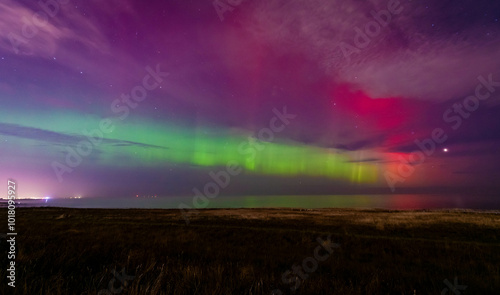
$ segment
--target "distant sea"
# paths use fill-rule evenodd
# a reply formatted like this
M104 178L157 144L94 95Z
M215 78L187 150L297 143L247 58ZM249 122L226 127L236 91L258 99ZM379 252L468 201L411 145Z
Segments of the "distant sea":
M476 196L467 195L409 194L399 195L289 195L267 196L219 196L209 200L206 208L264 208L275 207L298 208L373 208L402 210L425 209L465 209L500 210L500 195ZM16 200L16 207L57 207L80 208L135 208L166 209L177 208L182 203L193 208L193 197L174 197L140 198L132 197L123 198L117 197L102 197L100 198L63 199L33 200L26 200L20 199ZM7 200L0 200L0 207L6 207Z

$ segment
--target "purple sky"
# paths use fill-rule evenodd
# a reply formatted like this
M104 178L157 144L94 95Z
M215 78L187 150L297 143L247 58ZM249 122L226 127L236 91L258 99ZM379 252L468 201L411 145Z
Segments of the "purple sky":
M500 140L500 1L373 1L335 0L248 1L187 1L134 1L130 0L88 1L22 1L4 0L0 5L0 177L13 178L19 183L21 197L65 196L99 196L148 194L169 195L192 195L193 188L201 188L212 180L208 173L226 170L227 163L234 162L242 169L219 194L315 193L416 191L491 190L497 188ZM285 110L295 117L270 139L258 138L264 128L270 128L270 121ZM95 130L108 118L111 132L102 132L103 139L97 144L90 142L84 131ZM91 151L75 163L67 163L68 150L77 151L83 141L91 144ZM264 147L252 156L241 151L249 137L254 137ZM122 97L145 85L145 78L151 87L142 101ZM427 143L427 151L417 143Z

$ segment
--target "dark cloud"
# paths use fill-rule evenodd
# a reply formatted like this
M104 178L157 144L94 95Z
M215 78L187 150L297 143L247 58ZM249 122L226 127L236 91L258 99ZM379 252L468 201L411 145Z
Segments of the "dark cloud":
M6 136L11 136L24 139L28 139L58 145L66 145L75 146L81 141L88 141L87 137L80 135L73 135L30 127L25 127L20 125L14 124L0 123L0 134ZM169 149L165 147L128 141L110 139L102 138L102 144L112 145L117 147L132 146L150 148Z

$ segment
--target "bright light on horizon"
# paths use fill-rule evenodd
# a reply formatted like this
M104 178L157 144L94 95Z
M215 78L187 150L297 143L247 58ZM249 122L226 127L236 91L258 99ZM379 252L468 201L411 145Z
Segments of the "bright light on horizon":
M16 200L24 200L22 199L27 200L43 200L47 197L16 197ZM8 199L6 196L5 198L1 198L4 199Z

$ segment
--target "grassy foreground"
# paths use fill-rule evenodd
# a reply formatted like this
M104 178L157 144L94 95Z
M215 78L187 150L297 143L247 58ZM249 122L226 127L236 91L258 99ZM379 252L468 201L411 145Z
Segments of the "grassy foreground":
M500 214L492 212L452 211L401 211L334 209L302 210L296 209L234 209L200 210L199 214L191 216L190 225L186 224L179 210L149 210L37 208L18 208L16 212L18 255L16 259L17 272L16 289L7 286L7 245L2 237L0 261L1 291L5 294L256 294L283 294L500 294ZM326 247L328 243L319 244L318 237L326 241L329 234L332 242L341 245L330 254ZM0 219L7 223L6 210L1 210ZM453 290L455 276L461 289ZM321 254L324 261L317 261L315 254Z

